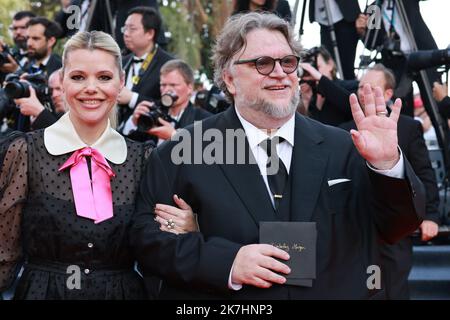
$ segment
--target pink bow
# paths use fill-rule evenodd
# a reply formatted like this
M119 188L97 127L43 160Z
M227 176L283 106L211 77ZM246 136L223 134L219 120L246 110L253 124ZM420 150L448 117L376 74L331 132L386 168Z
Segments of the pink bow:
M60 172L70 166L70 175L77 215L83 217L91 219L97 224L108 219L113 217L113 209L112 194L110 180L115 175L108 163L101 153L96 150L89 147L85 147L74 152L71 156L59 169ZM91 171L92 181L90 178L86 158L91 156Z

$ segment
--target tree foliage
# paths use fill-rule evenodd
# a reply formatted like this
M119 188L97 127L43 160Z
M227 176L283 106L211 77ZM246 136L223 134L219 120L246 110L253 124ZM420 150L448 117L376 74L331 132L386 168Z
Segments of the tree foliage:
M29 1L25 0L0 0L0 37L7 43L11 45L12 41L8 28L12 22L12 18L17 11L30 9Z
M232 2L231 0L161 0L160 4L165 22L172 35L170 49L181 57L186 59L192 66L212 79L212 72L211 57L212 47L216 38L230 14ZM183 56L182 52L188 52L193 56L198 57L200 63L197 63L197 58L193 62L189 57ZM174 21L174 10L178 13L177 21ZM183 28L180 24L187 25ZM174 8L185 8L183 9L176 9ZM189 40L195 39L194 42Z
M165 29L170 35L170 41L168 46L168 50L179 58L184 60L195 69L200 69L202 64L200 53L201 47L202 46L200 36L196 31L194 26L189 18L189 13L184 5L178 1L172 1L166 6L161 6L160 11L163 18Z

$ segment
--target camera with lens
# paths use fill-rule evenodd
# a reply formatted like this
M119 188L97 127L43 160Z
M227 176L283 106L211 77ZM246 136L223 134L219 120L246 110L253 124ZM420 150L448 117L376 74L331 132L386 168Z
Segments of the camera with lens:
M49 88L48 88L46 76L42 73L30 74L24 77L24 79L20 79L20 75L16 73L6 75L4 90L7 96L11 99L15 99L26 98L30 97L30 87L33 87L36 93L37 98L43 103L47 100L50 95Z
M302 53L301 58L301 62L303 63L307 63L309 64L316 69L318 69L317 60L318 56L320 53L320 48L318 47L314 47ZM300 72L299 77L301 78L300 80L300 84L305 83L309 85L314 90L316 86L316 81L314 80L303 80L303 77L308 76L310 75L308 71L299 68Z
M226 99L222 91L217 87L213 85L210 90L204 90L197 93L196 100L196 105L204 109L213 114L219 113L227 109L231 105Z
M157 118L161 118L166 121L171 122L174 120L168 113L170 108L174 105L178 98L176 94L172 92L169 92L162 95L160 100L156 102L154 106L150 107L150 111L147 113L140 116L138 120L138 131L145 132L152 128L156 127L161 126Z
M30 87L33 87L36 93L36 96L45 108L52 110L51 93L47 84L47 80L44 74L40 73L26 75L22 80L20 77L20 73L11 73L6 76L4 87L0 89L0 120L6 118L8 119L8 123L13 127L16 122L18 114L17 109L13 100L15 99L26 98L30 97Z
M317 60L318 56L320 53L320 48L318 47L314 47L310 49L309 49L302 53L301 58L301 62L303 63L307 63L314 67L316 69L318 69ZM300 76L304 76L310 74L305 70L303 70L303 74Z

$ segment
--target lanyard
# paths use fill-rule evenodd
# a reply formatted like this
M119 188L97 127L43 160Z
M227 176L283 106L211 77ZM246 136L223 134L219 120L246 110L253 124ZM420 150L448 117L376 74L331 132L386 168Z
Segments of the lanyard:
M145 72L148 68L154 57L158 48L157 44L155 44L155 47L153 51L148 54L146 58L143 62L141 67L137 75L134 75L134 67L132 73L133 71L132 82L133 86L137 85L141 79L141 77Z

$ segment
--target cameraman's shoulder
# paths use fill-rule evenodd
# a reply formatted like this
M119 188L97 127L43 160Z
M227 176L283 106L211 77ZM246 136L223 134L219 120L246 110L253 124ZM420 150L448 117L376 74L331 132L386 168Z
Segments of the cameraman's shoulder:
M194 119L197 120L203 120L212 116L214 115L210 112L200 107L193 107L194 109Z

